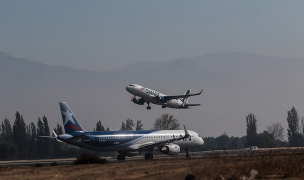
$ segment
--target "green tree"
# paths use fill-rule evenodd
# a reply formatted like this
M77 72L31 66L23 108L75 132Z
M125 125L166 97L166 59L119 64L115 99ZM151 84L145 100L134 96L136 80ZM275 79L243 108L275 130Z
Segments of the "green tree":
M248 146L252 146L255 145L254 142L257 135L257 119L256 119L254 114L250 113L247 117L246 115L247 130L246 143L247 148Z
M40 136L44 136L44 125L42 121L41 122L41 118L38 118L37 127L37 146L36 146L38 151L37 153L37 157L42 158L40 157L45 157L44 150L45 138L40 137Z
M291 110L287 112L287 120L289 129L287 129L288 133L287 133L289 144L290 147L294 147L301 146L303 140L302 136L303 137L299 132L299 117L297 112L295 108L293 106Z
M27 126L24 121L23 116L17 111L15 115L16 118L13 127L13 139L18 148L18 158L27 158L28 154L28 148L27 131Z
M136 127L136 131L140 131L143 130L143 123L142 125L141 120L137 120Z
M54 132L58 135L64 134L63 133L63 128L62 127L58 122L57 125L55 129L54 128Z
M1 131L0 135L2 140L0 144L0 159L3 160L9 160L16 159L17 157L18 152L18 148L16 144L14 143L13 138L13 134L12 127L9 120L6 117L3 122L1 124Z
M105 129L103 125L102 126L100 119L96 124L96 129L95 127L94 131L105 131Z
M53 146L52 139L50 138L44 138L44 146L45 152L44 150L46 157L52 157L53 153ZM48 123L48 121L45 115L43 117L44 136L49 136L51 135L50 130Z
M217 146L218 148L223 149L227 149L229 144L230 144L230 140L231 141L229 137L226 133L225 131L222 135L216 138Z
M132 131L134 126L133 120L128 118L126 121L126 130L128 131Z
M28 140L28 146L29 144L28 148L30 157L36 157L37 153L37 130L35 125L32 121L28 126L28 130L27 134Z
M2 123L1 128L1 136L2 142L8 142L13 143L13 134L12 127L9 120L6 117Z
M125 131L126 129L125 121L124 123L123 121L120 129L120 131Z
M213 137L207 137L203 138L204 142L203 147L202 145L199 149L203 150L204 151L214 150L218 148L217 146L217 142L215 138Z
M257 135L254 141L254 145L258 146L260 148L272 148L277 147L277 144L274 138L273 134L270 134L266 131L262 132L264 133L257 134Z
M38 138L37 141L38 157L49 158L53 155L53 145L52 140L51 138L47 138L39 137L40 136L50 136L50 130L46 116L43 116L42 121L39 117L38 119L37 126L37 134Z
M159 130L175 130L179 129L180 125L180 124L176 118L175 119L173 115L170 115L166 113L164 114L162 114L161 117L156 119L154 124L154 128L152 129Z
M57 141L58 140L54 140L53 143L54 153L53 153L55 157L60 157L61 154L63 154L65 144ZM62 127L58 122L56 128L54 128L54 132L58 135L63 134L63 129Z
M18 148L16 144L12 142L10 142L4 141L4 142L0 144L0 160L9 160L16 159L17 157L18 152Z
M121 125L120 131L132 131L134 126L133 120L128 118L127 120L126 118L126 123L122 122L122 127Z

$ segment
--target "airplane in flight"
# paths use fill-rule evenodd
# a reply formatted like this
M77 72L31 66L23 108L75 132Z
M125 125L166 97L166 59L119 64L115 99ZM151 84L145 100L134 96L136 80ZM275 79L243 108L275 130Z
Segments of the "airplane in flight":
M70 144L83 148L96 151L102 151L106 152L113 151L119 151L118 160L125 160L126 156L130 157L135 156L142 151L146 151L145 159L153 159L153 151L158 148L162 153L170 155L177 155L181 149L186 149L186 158L190 157L187 149L197 148L205 143L199 134L190 130L188 131L184 125L184 130L153 130L131 131L97 131L89 132L84 130L79 123L66 102L59 102L60 108L65 131L65 134L57 135L53 130L53 138L60 142L64 142Z
M191 90L189 89L182 95L169 96L158 92L154 90L145 87L137 84L132 84L128 86L127 85L126 89L129 93L133 94L133 95L130 100L139 105L144 105L145 101L148 105L146 110L151 110L150 102L157 105L162 105L162 108L166 108L166 107L170 108L183 109L188 109L192 106L198 106L201 104L188 104L188 100L190 96L194 96L202 94L203 88L199 93L195 94L190 94ZM139 98L136 97L138 96Z

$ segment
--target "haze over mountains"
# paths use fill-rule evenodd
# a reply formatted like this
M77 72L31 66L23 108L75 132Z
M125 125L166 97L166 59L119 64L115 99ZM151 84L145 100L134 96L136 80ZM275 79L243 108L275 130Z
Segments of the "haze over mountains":
M199 57L157 62L143 62L131 64L123 68L104 72L96 72L59 66L51 66L20 58L15 58L0 51L0 81L1 87L0 102L0 119L9 118L12 124L17 110L22 114L27 124L31 122L37 122L37 118L46 115L52 129L58 123L62 124L58 101L66 101L85 130L92 130L95 126L97 121L101 120L102 124L114 130L118 130L124 120L131 117L134 121L141 119L145 129L151 129L155 119L164 113L172 114L189 129L196 131L203 136L218 136L225 132L231 136L242 136L246 134L246 116L253 112L258 120L258 132L262 132L270 123L279 122L283 124L286 135L287 124L286 120L287 112L293 106L297 109L300 116L304 116L304 87L303 83L304 71L304 59L297 59L263 56L250 53L228 52L229 53L208 54ZM146 105L141 106L128 101L132 95L125 90L126 85L136 83L169 95L183 94L189 87L195 94L203 88L204 90L201 96L191 97L189 103L201 103L201 106L186 110L178 109L163 109L159 106L153 105L151 110L146 110Z

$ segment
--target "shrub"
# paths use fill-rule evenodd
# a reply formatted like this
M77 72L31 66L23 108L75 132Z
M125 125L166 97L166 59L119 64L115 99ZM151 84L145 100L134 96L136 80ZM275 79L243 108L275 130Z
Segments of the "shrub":
M82 152L81 154L77 156L77 158L74 162L74 164L103 164L108 162L108 160L103 158L100 158L98 155L90 153L91 152Z

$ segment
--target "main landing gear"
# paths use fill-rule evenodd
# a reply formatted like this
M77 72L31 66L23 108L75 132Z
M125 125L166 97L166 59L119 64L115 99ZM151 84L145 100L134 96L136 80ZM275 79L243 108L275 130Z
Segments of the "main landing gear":
M150 110L151 108L150 104L149 106L150 102L147 102L148 106L147 105L147 110Z
M191 158L188 152L188 149L184 149L186 150L186 158Z
M117 158L117 160L125 160L125 156L123 155L118 155Z
M153 154L145 154L145 160L153 159Z
M162 105L162 108L166 108L166 106L164 105Z

